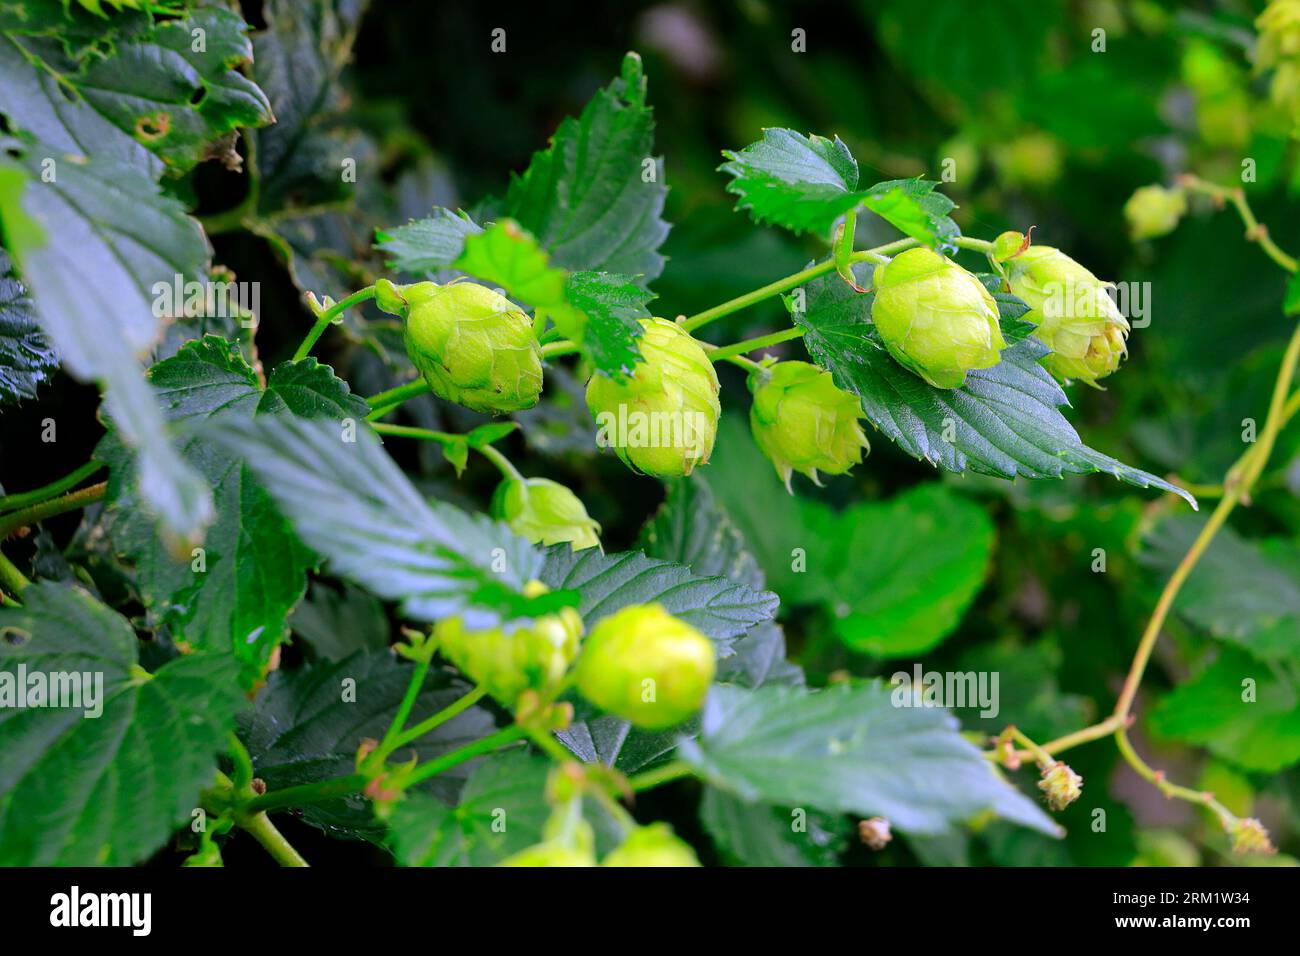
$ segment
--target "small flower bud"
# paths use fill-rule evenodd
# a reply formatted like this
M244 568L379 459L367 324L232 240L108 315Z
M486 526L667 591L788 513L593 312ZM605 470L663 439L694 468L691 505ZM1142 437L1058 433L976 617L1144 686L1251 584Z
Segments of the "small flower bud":
M612 446L621 459L633 469L661 478L683 477L698 465L707 463L713 447L720 411L719 382L714 368L700 344L675 323L659 318L643 319L644 334L638 339L642 356L631 377L620 383L597 373L586 386L587 405L598 426L598 444Z
M1272 854L1276 851L1267 831L1257 818L1237 818L1225 828L1231 838L1233 852L1237 854Z
M892 839L891 824L886 818L878 816L863 820L858 823L858 832L860 840L873 851L881 851Z
M1129 225L1132 239L1138 241L1160 237L1171 233L1177 226L1187 207L1185 195L1181 189L1167 189L1159 185L1151 185L1138 188L1124 205L1124 214Z
M1079 380L1091 385L1115 371L1127 353L1126 341L1130 326L1106 291L1109 286L1067 255L1050 246L1026 246L1022 234L1011 232L999 236L994 245L994 258L1003 264L1011 291L1025 302L1031 310L1022 318L1037 325L1034 334L1052 350L1041 363L1061 381Z
M599 546L600 524L590 518L581 500L569 489L563 485L545 478L505 479L497 488L491 503L491 513L493 517L506 523L512 531L533 543L548 545L570 542L574 551Z
M554 691L577 655L582 629L582 619L572 607L565 607L556 613L487 630L468 630L459 616L444 619L435 626L434 635L440 651L471 679L486 688L491 695L506 706L513 706L525 690L532 689L542 693ZM531 582L524 592L530 597L547 591L540 582Z
M798 361L785 361L757 371L750 376L749 385L753 393L750 417L751 430L758 446L772 462L789 491L792 473L797 470L818 484L818 470L831 474L844 474L860 461L864 449L869 450L869 444L858 420L864 416L857 398L834 384L831 374L814 365Z
M968 371L996 366L1006 345L1000 327L995 300L974 275L930 249L916 248L901 253L874 273L875 298L872 307L872 320L890 353L896 360L935 387L951 389L963 386Z
M1056 811L1061 811L1075 801L1081 794L1083 781L1081 776L1074 772L1068 765L1061 761L1040 766L1042 778L1037 785L1044 793L1049 806Z
M691 846L676 836L667 824L657 823L639 827L629 834L621 845L605 857L601 865L607 867L700 867L700 862Z
M603 709L646 729L663 729L679 723L699 711L716 670L716 653L712 642L693 627L668 613L660 604L629 606L600 620L590 632L575 668L578 688L586 698Z
M441 285L428 281L400 287L384 280L377 284L376 304L386 311L404 318L404 339L409 357L436 395L476 411L494 413L520 410L536 405L542 386L541 351L528 316L506 298L483 286L468 281Z

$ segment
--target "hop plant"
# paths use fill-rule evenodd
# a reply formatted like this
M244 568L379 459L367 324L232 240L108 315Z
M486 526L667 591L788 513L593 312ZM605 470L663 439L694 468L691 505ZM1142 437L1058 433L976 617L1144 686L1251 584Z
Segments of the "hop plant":
M1041 767L1041 778L1037 785L1043 792L1050 807L1057 812L1065 809L1081 795L1083 782L1082 777L1072 770L1068 765L1061 761L1056 761Z
M581 500L569 489L560 483L544 478L507 478L498 486L491 502L492 516L507 523L511 530L533 543L549 545L569 542L575 551L599 546L600 524L590 518Z
M582 629L582 619L572 607L536 619L488 629L469 629L460 616L445 618L436 625L434 634L439 650L461 670L503 704L513 706L523 692L531 689L543 694L554 691L564 677L578 653ZM526 586L524 595L534 597L546 592L546 586L534 580Z
M607 855L600 864L606 867L699 867L700 863L692 848L674 834L668 824L656 823L633 830L619 847Z
M834 475L845 473L861 460L864 449L869 451L869 443L858 420L864 417L856 397L836 387L830 373L814 365L798 361L786 361L757 370L749 377L749 386L753 394L750 416L751 429L757 445L772 462L787 489L791 490L791 474L797 470L819 485L818 470Z
M404 338L408 356L436 395L478 412L497 413L528 409L537 403L542 387L541 351L528 316L502 295L473 282L455 282L444 285L426 281L399 288L383 278L376 285L376 302L382 310L404 318Z
M1124 214L1129 225L1131 237L1136 241L1156 238L1172 233L1187 210L1186 197L1182 189L1168 189L1159 185L1150 185L1138 188L1124 205Z
M601 375L593 376L586 389L587 404L598 426L598 443L613 447L621 459L634 469L663 479L688 475L698 465L707 463L713 448L720 412L719 383L715 369L700 344L678 325L658 317L641 321L645 331L639 341L643 360L628 380L620 383Z
M1113 373L1127 354L1126 341L1130 326L1106 291L1109 286L1060 250L1047 246L1029 246L1026 237L1016 232L1006 232L994 241L993 258L1002 264L1010 289L1031 308L1023 318L1036 326L1034 334L1053 351L1042 359L1043 365L1061 381L1079 380L1094 386L1098 380Z
M890 353L896 360L937 388L953 389L963 385L968 371L996 366L1006 345L1000 328L995 300L977 278L955 263L928 249L918 248L901 253L875 272L874 283L876 291L871 318Z
M662 729L679 723L699 710L716 671L716 657L713 645L700 631L668 613L660 604L632 605L602 619L591 629L575 669L578 688L585 697L603 709L646 729Z

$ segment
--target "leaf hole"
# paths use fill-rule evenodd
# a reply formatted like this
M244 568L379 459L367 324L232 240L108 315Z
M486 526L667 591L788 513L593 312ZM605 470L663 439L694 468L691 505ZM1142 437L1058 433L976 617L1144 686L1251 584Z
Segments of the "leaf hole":
M160 111L145 115L138 118L135 124L135 131L138 138L147 141L152 141L160 139L167 135L170 129L171 121L170 115L164 111Z
M23 629L11 625L0 630L0 640L6 645L10 647L21 647L30 642L32 637L31 633Z

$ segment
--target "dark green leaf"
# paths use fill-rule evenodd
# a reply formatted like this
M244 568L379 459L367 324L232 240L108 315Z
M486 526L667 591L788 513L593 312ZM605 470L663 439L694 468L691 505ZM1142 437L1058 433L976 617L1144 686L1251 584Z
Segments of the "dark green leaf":
M820 813L774 807L760 803L748 803L725 791L707 786L700 807L701 822L726 859L742 866L777 867L833 866L844 843L842 820Z
M873 295L857 293L837 276L815 279L806 286L805 310L792 312L795 321L807 331L803 340L815 360L830 371L839 386L859 396L868 419L907 453L958 473L968 470L1005 478L1056 478L1102 472L1139 487L1153 487L1177 494L1195 506L1193 496L1159 477L1131 467L1086 446L1058 408L1069 403L1062 389L1038 362L1047 350L1037 338L1026 338L1004 350L998 366L969 373L965 386L957 389L937 389L904 368L876 344L870 313Z
M812 806L824 811L886 816L898 830L936 834L988 811L1025 826L1058 836L1061 830L1037 806L1000 778L982 754L959 734L956 722L942 709L894 706L889 690L877 684L841 684L816 692L773 685L751 691L729 685L715 685L703 713L703 731L698 741L683 741L681 751L714 785L743 799L783 806Z
M0 248L0 404L9 404L25 399L35 398L38 385L47 380L58 366L58 357L37 325L33 304L24 287L12 271L12 264L7 253Z
M718 502L704 479L697 475L669 484L664 504L642 531L638 545L648 556L688 566L694 573L704 576L722 576L755 589L764 587L764 575L747 549L744 537Z
M521 751L494 754L477 764L466 782L456 807L448 807L431 795L415 792L396 806L389 821L390 838L397 859L403 866L490 866L527 847L541 841L551 810L545 798L545 787L551 764L547 759Z
M252 756L257 774L272 790L353 774L357 752L364 739L379 740L387 729L409 685L412 666L397 659L390 650L371 651L360 651L340 661L317 663L291 672L275 671L256 699L254 710L241 723L241 734ZM493 732L493 719L486 710L473 706L396 753L393 759L432 759ZM373 819L369 801L357 794L304 808L304 819L314 825L343 836L381 839L385 828ZM412 710L408 725L412 725L448 706L471 689L442 670L431 672ZM436 776L418 792L452 802L469 771L463 765Z
M555 264L568 270L621 273L639 276L642 284L650 283L662 273L664 258L657 252L670 227L660 218L667 192L661 164L652 157L654 124L652 109L646 105L646 84L639 56L629 52L623 61L621 75L592 98L578 118L568 118L561 123L548 148L535 154L524 174L513 177L505 201L505 213L534 234ZM647 174L647 164L653 164L653 177Z
M39 581L23 591L24 607L0 609L0 736L4 741L4 758L0 763L0 866L129 865L146 859L199 807L199 790L216 780L216 755L224 749L237 712L246 704L236 681L237 664L229 655L191 654L167 663L150 676L137 665L137 640L128 622L75 586ZM23 669L29 689L38 671L50 682L79 673L99 694L97 715L84 697L72 706L18 707L7 695Z
M346 585L337 590L321 582L313 582L305 599L298 604L289 620L289 628L292 634L306 643L317 658L329 661L339 660L359 650L374 651L388 646L390 636L388 620L381 602L363 591Z

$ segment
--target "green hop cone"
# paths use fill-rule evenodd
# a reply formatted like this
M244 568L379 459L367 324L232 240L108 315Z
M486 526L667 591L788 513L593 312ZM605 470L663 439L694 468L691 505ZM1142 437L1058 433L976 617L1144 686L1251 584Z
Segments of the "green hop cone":
M1176 228L1187 207L1185 195L1181 189L1167 189L1159 185L1149 185L1137 189L1124 206L1124 214L1130 228L1130 234L1134 241L1156 238L1169 234Z
M606 867L700 867L699 860L690 845L676 836L666 823L656 823L639 827L629 834L621 845L605 857L600 866Z
M499 865L506 867L592 867L597 865L595 853L595 838L593 828L581 816L581 800L570 800L554 809L543 830L543 841L526 848L503 860Z
M976 277L950 260L924 247L903 252L874 272L875 298L872 307L872 320L890 353L896 360L937 388L953 389L963 385L969 370L989 368L999 363L1001 350L1007 347L1000 328L996 302Z
M716 670L716 655L713 643L693 627L670 614L659 604L629 606L602 619L592 628L575 668L578 688L586 698L604 710L628 720L641 728L662 729L679 723L699 711Z
M599 546L600 524L590 518L581 500L569 489L560 483L544 478L514 479L503 480L496 490L491 503L491 516L506 523L513 532L524 537L532 543L548 545L570 542L574 551Z
M636 470L664 479L688 475L698 465L707 463L713 447L720 411L719 382L714 368L700 344L675 323L659 318L642 320L644 332L639 341L643 361L637 365L633 375L622 383L598 374L589 381L585 398L598 427L597 444L612 446L622 460Z
M750 416L751 429L758 446L773 463L778 474L790 491L792 472L797 471L819 484L818 470L834 475L843 474L860 461L869 444L859 421L863 416L857 397L836 387L830 373L814 365L798 361L784 361L757 371L750 375L749 385L753 394Z
M532 689L544 694L555 689L561 682L578 653L582 629L582 619L572 607L565 607L554 613L530 621L516 622L511 626L477 630L467 628L459 616L444 619L435 626L434 635L440 651L466 675L504 705L513 706L523 691ZM535 597L548 589L534 580L525 589L526 596Z
M376 285L376 301L381 309L404 318L404 337L408 356L436 395L479 412L496 413L527 409L537 403L542 387L541 351L528 316L502 295L473 282L457 282L441 285L428 281L400 287L382 279Z
M1003 265L1011 291L1031 308L1022 318L1037 325L1034 334L1053 351L1042 359L1043 365L1061 381L1079 380L1094 386L1098 380L1113 373L1127 354L1127 337L1130 325L1107 293L1108 285L1061 251L1048 246L1029 246L1023 234L1008 231L994 242L993 257Z

